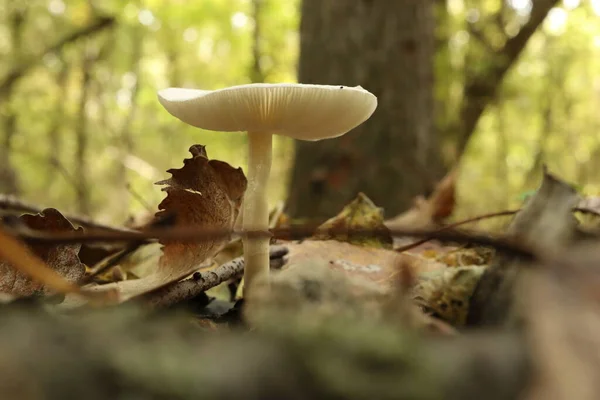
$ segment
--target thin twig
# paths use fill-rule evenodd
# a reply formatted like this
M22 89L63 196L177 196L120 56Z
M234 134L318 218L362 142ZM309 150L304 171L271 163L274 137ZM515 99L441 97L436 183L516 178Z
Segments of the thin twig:
M287 228L276 228L270 231L240 231L221 229L210 229L195 227L180 227L168 229L149 229L142 232L126 232L92 231L82 234L75 234L67 232L54 232L50 234L23 228L16 232L21 238L29 243L63 243L106 242L118 242L141 241L149 242L154 240L186 242L195 242L205 240L212 240L233 235L252 237L271 236L283 240L296 240L313 236L316 232L332 235L346 234L361 237L372 237L407 236L428 237L442 241L459 242L466 242L493 247L498 250L523 256L535 258L535 251L503 235L492 235L482 232L467 232L449 229L441 231L405 228L389 229L385 228L377 229L357 229L337 228L323 229L318 226L307 225Z
M92 282L94 278L112 268L120 263L139 248L148 242L144 240L138 240L136 241L132 241L122 250L111 256L107 259L94 266L83 280L82 285ZM164 228L172 226L175 222L175 216L172 214L167 214L162 217L154 219L149 226L149 228Z
M519 210L508 210L506 211L491 213L471 218L444 226L435 231L438 232L443 231L451 229L470 223L492 218L503 216L508 216L516 214ZM434 239L430 237L426 237L424 238L404 246L394 249L398 252L403 252L412 249L430 241Z
M8 210L32 213L36 214L42 212L43 208L24 201L14 196L4 194L0 194L0 210ZM71 222L85 227L120 233L134 232L136 231L130 229L103 224L95 221L87 217L61 213L65 218Z
M197 296L203 292L231 279L241 277L244 269L244 263L243 256L232 260L210 271L195 273L192 278L177 282L161 289L150 293L142 298L142 301L151 308L162 308L171 306L193 298Z
M152 206L142 197L140 193L133 189L132 185L128 183L127 182L126 187L126 188L129 193L135 201L136 200L146 211L150 212L154 211Z

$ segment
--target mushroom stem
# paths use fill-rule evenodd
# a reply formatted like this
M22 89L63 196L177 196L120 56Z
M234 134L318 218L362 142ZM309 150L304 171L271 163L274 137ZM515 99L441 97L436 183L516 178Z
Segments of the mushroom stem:
M272 133L248 132L249 153L248 166L248 183L244 203L243 230L268 230L269 213L267 191L272 159ZM269 286L269 237L265 236L259 237L244 237L243 241L245 265L244 276L244 297L258 285Z

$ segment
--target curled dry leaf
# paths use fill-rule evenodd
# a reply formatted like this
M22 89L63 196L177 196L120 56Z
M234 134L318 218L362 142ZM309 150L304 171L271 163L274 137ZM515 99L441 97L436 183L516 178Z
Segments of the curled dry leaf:
M85 267L78 256L81 245L76 243L68 244L37 244L29 246L32 252L42 260L49 267L71 283L79 283L85 272ZM16 270L9 263L0 260L0 291L19 296L27 296L37 293L47 293L50 291L43 284ZM82 228L75 229L71 223L56 209L49 208L36 215L26 214L19 217L19 221L29 229L41 231L46 233L57 232L83 232Z
M421 274L418 278L418 282L412 290L412 295L416 303L429 313L455 326L461 326L465 324L468 313L470 299L480 278L485 270L484 266L473 265L453 268L444 268Z
M299 243L286 243L285 245L289 250L288 260L281 273L284 277L288 273L295 274L294 270L303 268L307 265L325 265L329 270L357 283L353 288L374 287L386 296L392 299L399 291L408 291L407 295L419 306L447 323L459 326L465 323L470 297L485 268L484 266L474 266L450 268L446 265L420 256L383 249L367 248L333 240L325 241L306 241Z
M175 219L174 227L201 227L210 230L232 229L238 216L247 184L245 176L241 168L234 168L227 163L217 160L209 160L204 145L192 145L189 150L193 157L184 160L184 166L179 169L170 169L171 178L157 183L166 186L162 189L168 195L158 206L160 211L156 213L156 218L161 218L167 215L173 215ZM149 292L181 279L200 269L211 265L205 262L218 253L229 240L227 236L195 242L186 242L174 240L161 241L163 253L159 260L159 266L155 272L143 278L115 283L118 288L121 301ZM115 287L111 284L102 287Z
M329 229L344 230L362 229L387 230L387 228L384 224L383 210L375 205L365 194L359 193L356 199L343 208L339 214L323 223L318 229L325 231ZM361 246L391 249L393 241L390 233L385 237L363 237L353 236L345 233L332 235L327 232L322 232L314 235L311 239L318 240L335 240L350 243Z
M204 145L195 145L190 148L193 158L184 160L184 167L180 169L172 169L167 172L172 174L172 178L156 183L165 186L162 190L168 195L159 205L159 211L156 215L157 219L166 214L175 215L175 227L192 226L213 229L232 229L238 216L247 184L247 181L241 168L235 169L227 163L217 160L209 160ZM160 241L163 246L163 255L160 261L160 268L163 275L178 276L189 274L202 262L216 254L229 241L229 237L220 237L213 240L191 243L184 243L176 241Z

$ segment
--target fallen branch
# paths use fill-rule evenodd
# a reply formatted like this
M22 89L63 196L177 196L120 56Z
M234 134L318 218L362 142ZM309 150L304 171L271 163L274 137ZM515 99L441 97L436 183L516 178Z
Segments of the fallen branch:
M178 304L193 298L206 291L228 280L241 277L244 269L244 262L243 257L238 257L222 265L211 271L195 273L192 278L180 281L144 296L141 300L148 306L152 308L163 308Z
M196 272L192 278L176 282L168 286L148 294L142 298L143 303L152 308L165 308L185 301L191 299L208 290L228 280L242 277L245 265L243 257L238 257L210 271L202 272ZM280 267L282 258L289 252L284 246L272 246L270 249L270 261L272 270Z
M139 248L148 242L144 240L130 241L124 249L111 256L107 259L102 261L93 267L82 282L82 286L93 281L95 277L107 271L120 263ZM148 227L151 228L166 228L172 226L174 223L174 215L168 214L160 218L155 218Z
M470 223L480 221L486 219L498 217L503 216L508 216L516 214L520 210L509 210L505 211L487 214L480 216L471 218L444 226L435 231L438 232L445 231ZM395 251L402 252L412 249L430 241L434 239L430 237L426 237L424 238L404 246L395 249Z
M326 230L321 229L317 226L302 226L286 228L276 228L270 231L254 231L211 229L192 227L182 227L166 229L149 229L142 232L89 232L77 235L60 232L49 234L21 227L14 233L29 244L44 243L55 243L119 242L142 241L149 242L157 240L175 240L183 243L214 239L225 236L245 236L249 237L270 236L282 240L295 240L304 239L312 236L316 233L331 235L337 235L344 234L359 237L373 237L406 236L427 237L441 241L469 243L493 247L498 251L535 260L538 255L544 253L525 246L506 235L493 235L482 232L468 232L456 230L447 230L443 231L416 229L390 229L386 228L372 229L362 229L330 228Z

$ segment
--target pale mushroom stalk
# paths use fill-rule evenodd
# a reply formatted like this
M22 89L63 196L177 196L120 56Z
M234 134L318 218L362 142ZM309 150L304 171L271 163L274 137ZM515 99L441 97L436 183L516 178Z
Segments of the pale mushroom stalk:
M269 216L268 196L267 192L272 160L272 134L266 133L248 132L249 155L248 160L248 185L245 196L243 215L243 231L256 230L267 231ZM267 286L269 282L269 237L261 235L257 237L244 237L243 241L245 264L244 279L245 285L256 284Z
M214 131L247 132L249 139L248 185L244 201L243 230L268 230L268 212L267 189L271 165L273 135L280 135L307 141L317 141L341 136L369 118L377 107L377 98L371 93L360 87L298 84L285 84L252 84L235 86L213 91L179 88L168 88L158 92L159 101L169 113L191 126ZM257 285L265 284L267 289L269 282L269 237L261 236L243 237L245 262L244 279L244 297L248 291L252 292Z

